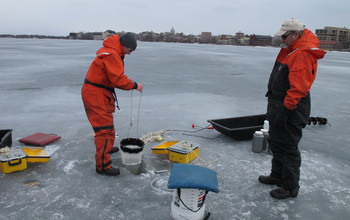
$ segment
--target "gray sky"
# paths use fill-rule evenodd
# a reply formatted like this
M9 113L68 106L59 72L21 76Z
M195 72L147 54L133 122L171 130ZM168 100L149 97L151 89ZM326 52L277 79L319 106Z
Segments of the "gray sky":
M295 0L291 1L273 0L0 0L0 34L34 34L67 36L70 32L86 32L112 30L117 31L129 31L138 33L144 31L169 32L172 26L176 32L182 32L186 34L199 34L204 31L211 32L215 35L224 34L234 34L239 31L248 34L272 35L277 31L284 20L294 17L300 19L308 28L314 32L316 28L322 28L326 26L345 27L350 29L350 0L334 0L330 1L318 0Z

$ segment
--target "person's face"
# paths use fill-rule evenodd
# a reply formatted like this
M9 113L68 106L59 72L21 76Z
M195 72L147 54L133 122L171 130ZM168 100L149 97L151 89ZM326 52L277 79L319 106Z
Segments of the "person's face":
M131 49L123 46L122 49L123 47L123 51L124 55L129 55L134 51Z
M282 40L282 41L286 46L291 47L294 43L299 37L300 33L298 32L293 32L289 31L287 32L283 35L281 36Z

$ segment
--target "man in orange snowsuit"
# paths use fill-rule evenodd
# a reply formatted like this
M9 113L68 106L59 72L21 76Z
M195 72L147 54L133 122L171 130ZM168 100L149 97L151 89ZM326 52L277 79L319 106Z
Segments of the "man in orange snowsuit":
M82 98L88 119L93 128L95 135L96 155L95 153L96 171L97 173L111 176L115 176L120 174L119 168L113 167L110 158L110 153L117 152L118 148L113 147L115 139L115 132L113 114L115 110L116 95L114 89L116 88L124 90L129 90L136 89L141 93L143 89L143 85L132 81L124 73L124 56L131 53L136 49L137 45L135 37L132 33L127 33L122 36L116 35L109 37L103 41L103 47L96 52L96 56L90 66L82 87Z
M267 95L268 99L267 113L266 117L270 125L268 142L273 155L271 172L269 176L259 176L260 183L280 186L270 192L271 196L278 199L284 199L297 196L300 188L299 184L301 160L300 152L298 148L298 144L302 137L302 130L307 124L310 114L311 109L310 90L316 76L318 59L322 59L326 55L324 51L318 48L319 42L316 36L309 30L297 19L289 19L283 23L281 29L275 35L281 38L286 47L281 49L278 55L269 79Z

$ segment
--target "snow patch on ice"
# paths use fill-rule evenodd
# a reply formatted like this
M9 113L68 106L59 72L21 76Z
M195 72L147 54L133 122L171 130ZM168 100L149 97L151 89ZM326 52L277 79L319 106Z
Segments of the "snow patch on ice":
M69 174L70 171L75 167L75 163L79 162L76 160L72 160L74 161L69 161L67 165L63 168L63 171L68 174Z
M51 155L57 151L60 147L61 146L55 145L48 145L45 147L45 151L48 155L52 156Z
M153 190L158 194L168 194L173 192L173 190L172 189L168 189L167 185L168 183L169 176L160 176L162 177L157 177L150 182L150 185Z

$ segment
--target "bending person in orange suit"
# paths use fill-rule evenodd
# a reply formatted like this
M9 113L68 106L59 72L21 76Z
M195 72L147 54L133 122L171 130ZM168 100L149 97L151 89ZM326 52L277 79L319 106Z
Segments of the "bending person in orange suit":
M120 171L118 167L113 167L110 158L110 154L118 151L118 147L113 147L115 139L115 132L113 114L115 111L115 101L119 109L116 95L114 89L116 88L124 90L129 90L136 89L141 93L143 89L143 85L130 80L124 73L124 56L129 55L136 49L137 45L135 37L132 33L127 33L122 36L116 35L109 37L103 41L103 47L96 52L96 56L90 66L82 87L82 98L88 119L93 128L95 135L96 155L95 153L96 173L112 176L120 175Z

